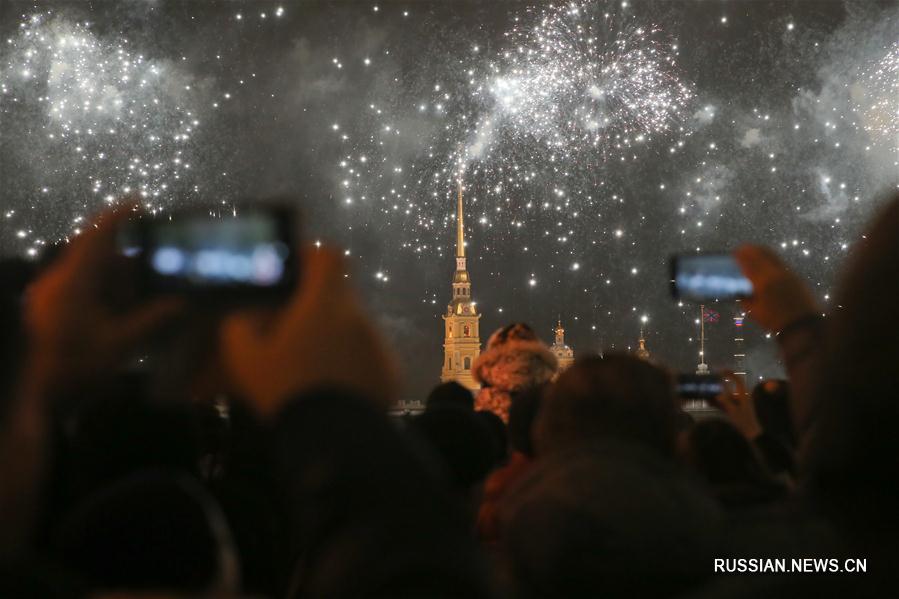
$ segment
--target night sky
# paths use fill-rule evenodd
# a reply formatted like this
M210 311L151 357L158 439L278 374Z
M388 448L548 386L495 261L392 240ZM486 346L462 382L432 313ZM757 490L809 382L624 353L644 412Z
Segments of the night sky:
M305 236L347 250L357 288L407 367L407 398L419 397L440 377L442 325L453 269L455 181L461 176L465 185L469 269L482 318L481 337L509 321L527 321L549 342L558 316L576 353L635 347L642 317L647 317L646 340L653 357L682 370L697 364L698 307L677 304L669 296L667 262L672 252L728 250L743 240L774 245L809 280L827 310L838 266L885 194L899 183L899 3L882 1L498 2L2 2L0 10L0 254L34 257L73 235L91 215L126 193L140 193L151 212L208 202L230 215L237 200L278 195L296 198L303 210ZM716 304L722 320L708 326L707 360L713 368L731 365L734 306ZM773 341L751 325L745 328L752 377L779 374Z

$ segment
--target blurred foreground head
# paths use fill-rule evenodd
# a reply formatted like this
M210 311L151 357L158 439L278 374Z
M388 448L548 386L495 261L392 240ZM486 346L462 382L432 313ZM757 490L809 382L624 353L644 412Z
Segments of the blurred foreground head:
M572 366L561 374L544 401L537 425L537 449L540 454L557 451L575 445L613 439L619 439L655 449L664 455L673 455L678 419L678 412L672 380L666 371L645 361L626 354L609 354L603 357L594 355L578 359Z
M899 436L895 433L899 415L899 324L894 315L899 301L899 195L895 195L887 204L856 246L848 262L835 299L836 308L828 319L828 350L818 382L812 429L806 448L805 467L818 497L834 501L844 499L865 501L866 510L839 510L880 519L888 512L895 519L895 507L899 492L895 477L899 464Z
M170 592L222 596L237 591L237 559L224 518L215 503L198 484L188 477L147 473L134 476L109 486L84 502L63 525L59 543L59 549L63 563L80 577L90 591Z
M426 439L446 466L450 482L455 490L466 493L483 481L493 466L496 452L495 443L488 425L473 411L453 405L446 405L435 409L431 409L416 417L412 422L413 429Z
M709 577L721 518L719 508L703 490L696 487L671 461L638 444L607 441L601 444L557 453L541 458L502 511L503 543L514 597L681 597L685 591Z
M30 264L22 259L5 259L0 262L0 423L4 422L8 406L13 397L23 357L26 353L25 334L22 321L22 296L33 271Z
M436 386L429 393L426 399L426 410L430 410L449 406L453 406L472 411L474 410L474 396L467 388L455 381L449 381Z

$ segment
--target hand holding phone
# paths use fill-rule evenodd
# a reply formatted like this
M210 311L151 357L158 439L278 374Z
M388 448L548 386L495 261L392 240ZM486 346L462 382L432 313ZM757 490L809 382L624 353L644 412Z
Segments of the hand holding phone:
M34 388L41 385L71 388L97 376L104 376L123 364L150 334L183 312L184 302L178 297L151 298L134 297L129 293L110 293L114 291L130 291L128 275L133 273L132 265L122 263L122 250L118 233L138 211L126 204L97 216L93 225L63 248L59 256L32 283L26 300L25 317L31 340L30 351L38 368L28 374L27 393L41 393Z

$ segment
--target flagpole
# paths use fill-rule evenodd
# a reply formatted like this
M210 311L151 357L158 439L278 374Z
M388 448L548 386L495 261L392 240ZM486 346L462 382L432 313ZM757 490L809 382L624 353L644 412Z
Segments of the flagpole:
M701 328L701 348L700 353L701 359L701 363L705 363L704 358L704 324L705 320L704 311L704 305L701 305L701 316L700 320Z
M704 324L705 320L704 305L700 305L700 324L701 328L700 343L700 363L697 368L697 374L708 374L708 368L705 362L704 345Z

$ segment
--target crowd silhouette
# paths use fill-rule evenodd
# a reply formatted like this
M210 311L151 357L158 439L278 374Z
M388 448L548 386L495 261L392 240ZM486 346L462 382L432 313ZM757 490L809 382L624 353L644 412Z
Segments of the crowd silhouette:
M883 597L896 595L899 447L899 326L892 316L899 296L899 200L890 197L847 258L834 299L825 313L806 283L769 248L745 244L732 253L755 290L745 302L747 317L775 335L788 380L766 381L749 390L730 372L716 418L695 422L682 411L670 369L626 354L583 355L559 374L555 358L526 323L513 323L495 332L472 369L482 388L475 396L455 382L434 388L420 416L388 417L401 383L396 361L348 283L343 255L328 248L301 248L302 277L293 295L277 307L211 308L178 296L148 297L140 293L131 267L116 249L117 232L140 211L123 201L42 265L8 260L0 278L0 597L329 597L333 596L512 597ZM754 575L716 571L717 559L826 558L866 560L865 573Z

